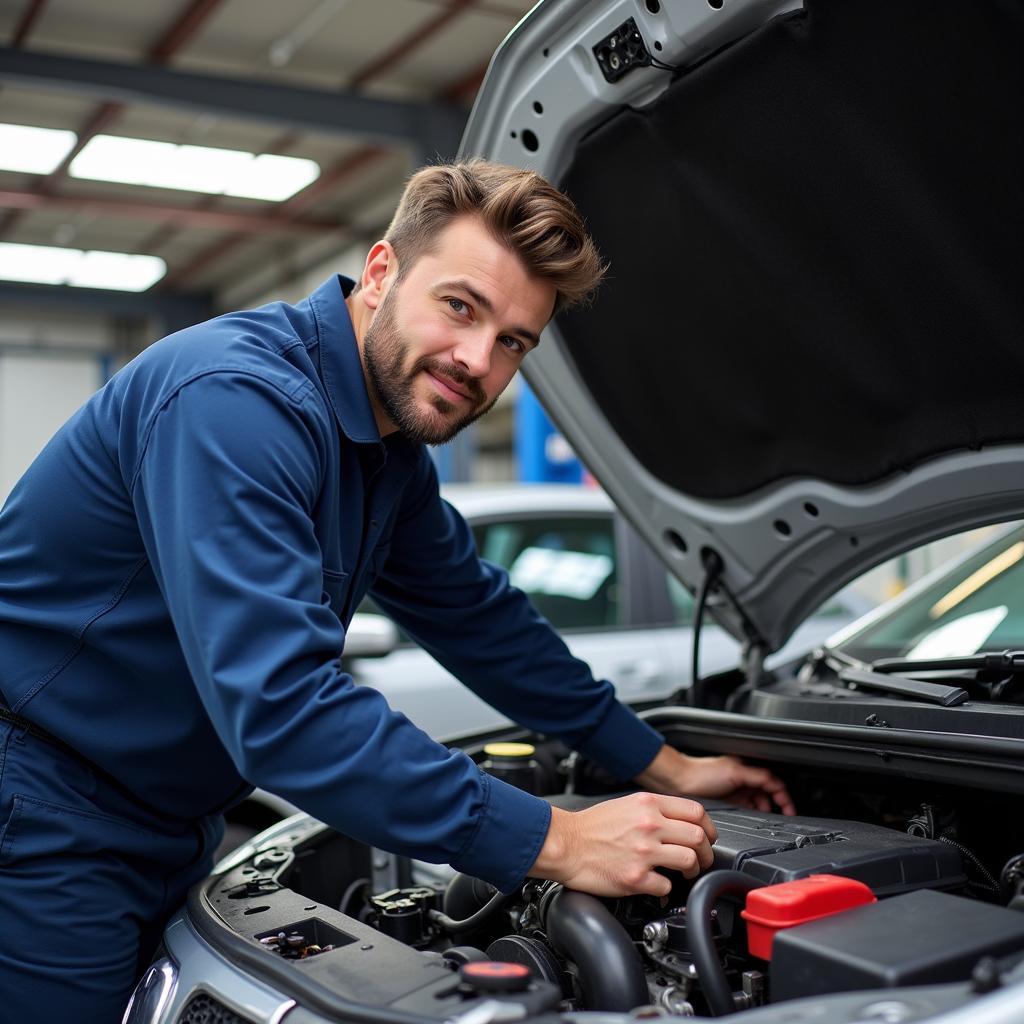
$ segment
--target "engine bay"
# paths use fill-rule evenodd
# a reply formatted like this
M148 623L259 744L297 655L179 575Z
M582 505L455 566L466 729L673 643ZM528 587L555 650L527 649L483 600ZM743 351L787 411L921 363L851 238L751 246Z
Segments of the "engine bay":
M477 879L373 850L305 816L291 819L229 857L190 903L190 918L208 938L232 937L232 956L306 998L312 991L339 1013L370 1006L423 1020L451 1019L486 1002L514 1003L520 1015L593 1011L707 1017L739 1012L752 1021L786 1021L785 1008L810 997L838 1000L831 1021L859 1020L857 993L897 996L912 987L921 1016L961 1004L1024 974L1024 827L1008 796L884 775L873 780L837 768L792 768L785 777L802 813L793 818L704 800L718 831L713 868L694 881L670 871L671 896L601 899L533 878L506 895ZM622 793L595 768L552 741L539 740L529 749L529 771L476 750L482 767L536 790L554 804L574 811Z

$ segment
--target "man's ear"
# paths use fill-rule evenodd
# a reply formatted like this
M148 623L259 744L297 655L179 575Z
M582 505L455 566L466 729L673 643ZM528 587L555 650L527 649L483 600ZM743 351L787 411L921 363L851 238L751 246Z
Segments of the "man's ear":
M387 240L382 239L376 242L368 252L360 282L360 294L365 305L371 309L377 309L397 273L398 265L397 257L393 248Z

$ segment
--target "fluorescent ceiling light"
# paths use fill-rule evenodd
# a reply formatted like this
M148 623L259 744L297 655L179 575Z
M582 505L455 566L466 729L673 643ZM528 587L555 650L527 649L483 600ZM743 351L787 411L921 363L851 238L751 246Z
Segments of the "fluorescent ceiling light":
M69 172L71 177L276 201L286 200L320 176L320 166L313 160L267 154L257 155L249 152L101 135L91 139L70 165Z
M148 255L116 253L24 244L0 243L0 279L22 282L95 288L137 292L146 290L166 274L166 264L161 258Z
M28 173L49 174L58 167L76 143L77 135L71 131L10 124L0 124L0 170Z

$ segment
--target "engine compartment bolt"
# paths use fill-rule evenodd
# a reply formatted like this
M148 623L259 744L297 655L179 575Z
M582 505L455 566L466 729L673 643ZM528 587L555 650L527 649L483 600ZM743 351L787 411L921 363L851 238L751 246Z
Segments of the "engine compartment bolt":
M667 923L663 920L656 920L647 923L643 929L643 941L648 948L656 950L660 950L664 948L667 943L669 936L669 929Z

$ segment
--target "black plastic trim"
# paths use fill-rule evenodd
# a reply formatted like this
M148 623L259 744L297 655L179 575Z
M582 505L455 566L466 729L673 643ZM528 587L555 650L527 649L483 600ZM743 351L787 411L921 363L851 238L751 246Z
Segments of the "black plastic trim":
M824 756L830 766L856 768L878 774L895 774L918 779L1024 794L1024 740L914 732L908 730L822 724L782 720L756 720L744 715L685 708L658 708L641 716L654 726L679 732L677 739L689 748L776 761L786 760L820 765Z
M938 704L945 707L954 707L962 704L970 698L968 692L961 687L885 674L867 669L853 668L842 668L838 674L842 681L855 684L861 689L908 697L928 703Z
M291 962L271 957L235 932L220 919L207 896L207 888L222 882L221 876L213 876L193 886L188 895L187 910L190 924L213 948L265 984L269 984L304 1007L352 1024L438 1024L438 1018L387 1009L380 1009L341 998L316 981L301 977Z

